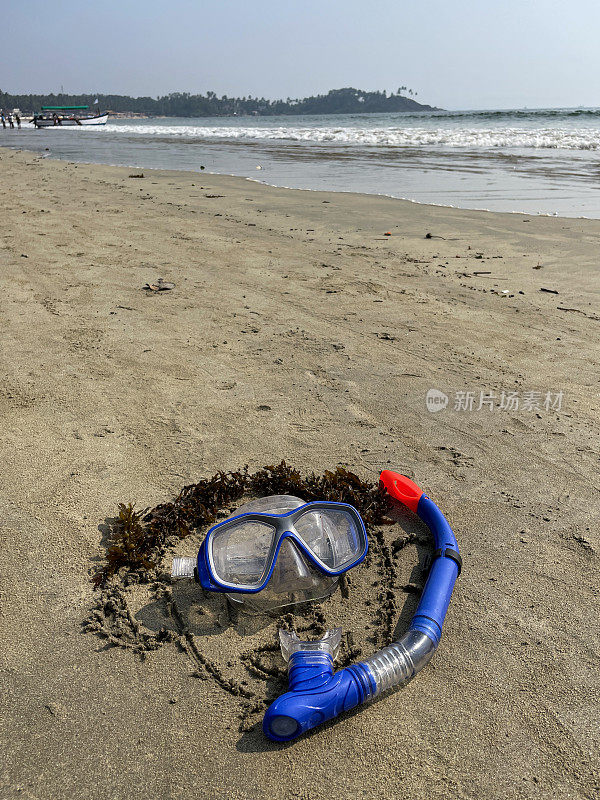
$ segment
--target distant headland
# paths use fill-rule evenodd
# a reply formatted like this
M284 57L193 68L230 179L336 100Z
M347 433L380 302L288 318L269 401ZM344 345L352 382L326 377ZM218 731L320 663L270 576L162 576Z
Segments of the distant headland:
M25 114L34 112L44 106L58 105L63 106L97 105L104 110L109 110L119 115L168 116L182 117L304 115L384 113L439 110L434 107L421 104L412 98L417 94L403 85L394 93L384 91L365 91L353 88L332 89L328 93L300 99L271 100L249 96L240 98L219 97L210 90L204 95L175 92L161 97L132 97L124 95L80 94L17 95L0 91L0 108L8 109L19 108Z

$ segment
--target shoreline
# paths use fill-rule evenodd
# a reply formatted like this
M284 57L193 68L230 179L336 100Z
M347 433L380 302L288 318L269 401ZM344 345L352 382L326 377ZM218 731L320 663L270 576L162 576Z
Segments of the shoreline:
M198 171L183 169L168 169L160 167L149 167L138 164L120 164L104 162L95 162L74 160L51 155L47 156L43 155L38 151L23 148L0 145L0 153L5 150L29 154L37 158L44 158L73 165L82 165L92 167L106 167L122 169L135 169L158 173L163 172L169 172L193 175L198 177L202 175L237 179L254 183L275 189L280 189L292 192L304 192L327 193L355 196L384 198L394 201L414 204L426 208L430 207L435 208L479 213L502 214L570 220L600 221L600 217L581 216L563 216L557 213L543 212L530 212L519 210L506 210L502 211L485 208L468 208L456 205L422 201L405 197L399 197L385 193L363 192L351 190L296 187L278 184L269 183L261 179L241 174L212 172L205 170Z
M454 209L375 195L276 188L250 179L212 174L74 163L1 148L0 193L0 249L3 442L0 667L7 689L0 718L1 797L129 798L133 792L152 797L317 798L346 764L334 792L338 798L418 796L503 799L533 797L592 797L599 777L597 590L600 539L595 522L599 433L597 372L600 282L597 260L600 221ZM465 561L434 661L410 685L288 747L271 745L260 732L260 716L169 642L140 658L134 644L81 631L101 598L89 579L103 561L107 533L119 502L135 502L139 509L172 499L183 486L223 470L277 463L283 458L306 473L342 465L373 482L384 467L410 475L442 507L456 534ZM194 645L229 680L248 686L261 700L275 689L267 669L278 670L275 623L250 631L228 617L225 608L191 588L172 596L189 617ZM375 652L382 608L375 547L371 563L352 571L351 604L338 594L320 606L326 627L343 626L364 658ZM393 630L403 633L428 549L408 517L381 532L394 566ZM142 633L170 625L164 603L149 585L120 587ZM433 388L450 398L446 410L430 413L425 396ZM176 285L172 291L149 293L141 287L162 277ZM459 394L474 392L474 409L454 409ZM520 406L499 408L502 392L517 394ZM199 540L195 535L172 551L187 556ZM247 670L247 653L274 659ZM560 407L544 407L544 394L563 395ZM523 407L530 392L540 392L538 410ZM481 391L496 398L478 410ZM369 768L356 761L357 746Z

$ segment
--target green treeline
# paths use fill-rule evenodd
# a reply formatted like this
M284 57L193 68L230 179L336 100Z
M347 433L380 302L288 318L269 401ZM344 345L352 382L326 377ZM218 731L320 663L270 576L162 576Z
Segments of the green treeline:
M0 91L0 108L8 109L19 108L26 114L38 111L44 106L89 105L91 109L97 97L100 109L123 113L130 112L156 116L201 117L206 116L257 115L336 114L371 113L433 110L430 106L420 104L402 93L414 93L401 86L397 93L388 94L385 90L369 92L351 88L332 90L327 93L298 100L289 99L272 101L264 98L246 97L240 98L218 97L211 90L204 95L194 95L187 93L172 93L162 97L132 97L121 95L84 94L14 95Z

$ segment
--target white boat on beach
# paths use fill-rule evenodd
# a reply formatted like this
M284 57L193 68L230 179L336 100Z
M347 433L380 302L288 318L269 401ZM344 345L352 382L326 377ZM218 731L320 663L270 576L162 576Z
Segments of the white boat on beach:
M88 113L89 106L58 106L54 107L44 106L39 114L35 114L30 124L33 124L37 128L72 127L77 126L100 125L106 125L108 118L108 112L102 113L99 111L92 113Z

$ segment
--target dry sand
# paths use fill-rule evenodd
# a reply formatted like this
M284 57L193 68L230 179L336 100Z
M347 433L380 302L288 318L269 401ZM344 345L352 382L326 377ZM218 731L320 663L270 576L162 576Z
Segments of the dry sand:
M599 285L600 222L431 208L381 197L281 190L231 177L144 170L144 179L127 177L138 170L69 164L4 150L0 151L0 206L2 481L0 580L0 798L375 798L591 798L599 793L600 706L598 597ZM105 523L122 499L149 506L170 498L187 482L248 463L252 469L284 458L304 470L324 470L342 462L370 481L386 466L412 475L448 514L465 557L436 659L412 684L286 747L270 744L243 703L171 643L142 657L82 628L99 597L89 578L103 558ZM221 672L265 699L269 681L247 659L261 641L273 645L276 625L250 633L194 588L181 593L199 649ZM365 657L376 649L377 564L354 570L349 601L336 596L322 606L325 622L350 630ZM563 392L561 411L477 410L481 392ZM399 634L417 598L401 586L423 579L417 565L425 550L417 542L396 553ZM165 609L136 586L123 592L143 631L155 630ZM432 387L449 393L449 408L436 414L426 411L424 394ZM177 285L173 291L148 296L140 287L161 276ZM453 411L456 391L475 391L475 411ZM419 526L407 517L384 534L391 540Z

